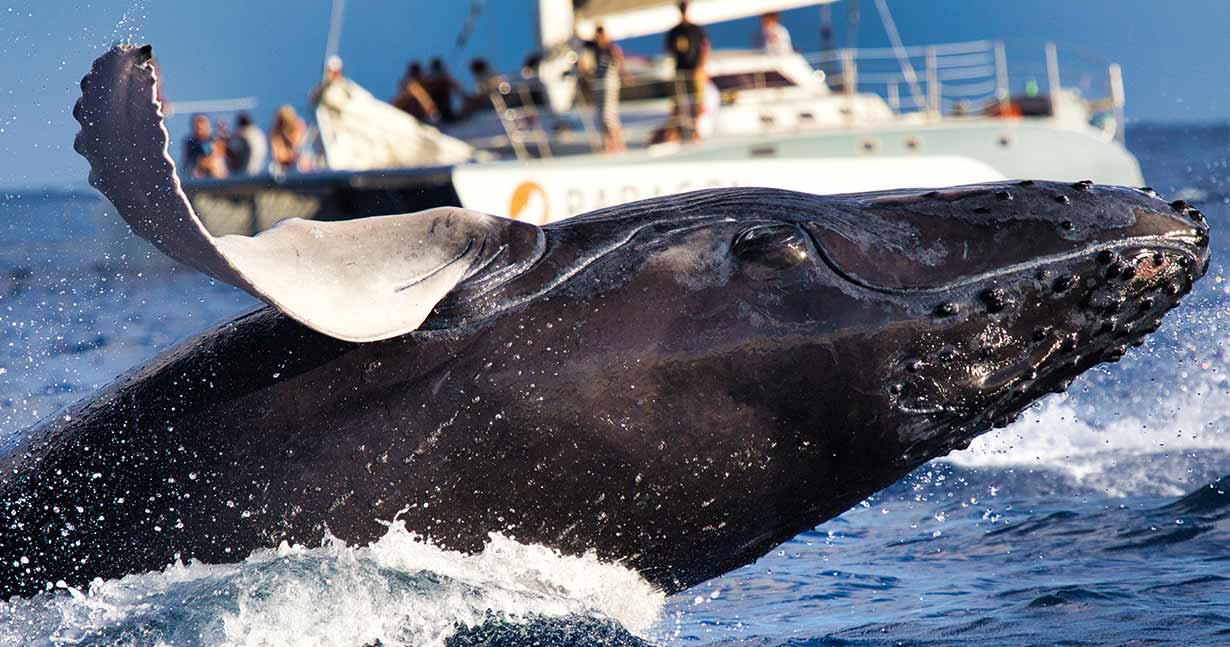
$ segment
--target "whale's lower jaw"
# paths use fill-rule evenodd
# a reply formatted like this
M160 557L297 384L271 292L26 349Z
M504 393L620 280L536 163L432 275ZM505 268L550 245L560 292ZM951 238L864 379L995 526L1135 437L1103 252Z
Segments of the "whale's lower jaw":
M913 416L914 424L902 428L907 460L924 461L967 447L972 439L990 429L1007 426L1038 399L1066 391L1074 379L1099 364L1117 362L1130 348L1140 346L1160 325L1165 314L1177 306L1207 269L1207 255L1199 255L1196 241L1185 247L1170 239L1130 240L1121 245L1100 247L1083 256L1072 256L1034 265L1026 272L993 280L1004 301L991 318L951 324L964 327L951 344L920 343L886 367L888 389L898 411ZM967 307L986 309L975 293ZM1067 316L1053 317L1054 309L1061 309Z

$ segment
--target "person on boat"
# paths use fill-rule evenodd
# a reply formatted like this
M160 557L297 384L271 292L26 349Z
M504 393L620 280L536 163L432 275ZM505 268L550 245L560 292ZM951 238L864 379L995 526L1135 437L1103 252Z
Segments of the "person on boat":
M618 111L620 94L623 59L622 49L611 40L602 25L595 28L595 40L586 42L585 46L592 58L592 70L591 74L594 103L597 108L596 115L603 138L604 152L620 152L626 150Z
M192 119L192 133L184 140L184 162L193 178L221 178L227 176L227 168L225 160L226 148L224 140L214 137L209 118L202 114L195 114Z
M675 104L680 108L678 113L683 117L681 127L685 140L699 141L699 135L695 127L695 122L704 112L704 99L703 95L707 80L705 68L711 47L710 42L704 29L690 21L688 12L689 6L685 0L678 5L682 21L667 33L665 44L666 51L673 57L675 64Z
M474 58L470 64L470 69L475 81L475 92L467 97L465 109L462 114L467 115L492 109L491 96L499 91L501 84L506 82L503 76L494 71L486 60L482 58Z
M311 157L302 153L307 135L307 125L291 105L282 105L276 113L269 139L272 156L271 167L275 172L306 171L311 169Z
M662 144L677 144L681 138L680 125L681 121L678 116L678 106L673 106L665 122L651 132L649 139L649 145L654 146Z
M268 152L268 143L265 135L261 129L255 125L248 113L240 112L236 118L234 131L228 136L226 146L226 158L228 170L231 174L248 175L259 174L263 170Z
M717 133L717 115L721 101L721 93L715 84L709 79L703 94L704 109L700 116L694 121L695 133L699 138L706 139ZM682 126L683 122L678 115L679 107L674 107L665 122L651 133L649 145L668 144L676 144L683 140Z
M442 60L438 57L431 60L429 66L429 72L423 83L426 90L440 114L440 120L444 123L451 123L457 120L458 116L454 108L453 99L455 95L462 95L461 85L449 74Z
M400 83L398 92L391 102L396 107L409 114L419 121L438 123L442 117L441 112L430 95L424 83L424 77L422 67L417 60L409 64L405 75Z
M538 52L533 52L527 56L523 62L520 70L521 82L527 87L531 102L536 106L543 106L549 104L546 86L539 74L539 67L542 61L542 55Z
M760 21L760 28L756 40L756 48L762 50L765 54L774 55L782 55L794 53L790 34L786 27L780 23L780 16L778 12L770 12L762 15Z

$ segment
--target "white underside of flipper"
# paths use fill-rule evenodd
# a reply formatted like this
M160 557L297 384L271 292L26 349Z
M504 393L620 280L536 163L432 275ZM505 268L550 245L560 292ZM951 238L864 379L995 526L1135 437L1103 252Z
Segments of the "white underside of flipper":
M182 188L168 149L169 138L155 93L156 74L149 47L118 46L99 58L81 84L83 93L73 112L82 127L74 146L91 163L90 183L107 196L134 231L173 258L250 293L311 328L338 339L361 342L391 338L417 329L440 301L479 264L478 260L504 249L512 237L543 236L538 227L458 208L441 208L419 213L376 217L340 222L287 220L261 235L213 237L198 219Z

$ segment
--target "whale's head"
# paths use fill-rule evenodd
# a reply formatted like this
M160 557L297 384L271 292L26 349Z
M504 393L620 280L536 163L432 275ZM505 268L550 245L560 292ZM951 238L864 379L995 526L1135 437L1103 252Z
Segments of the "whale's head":
M614 285L599 304L623 301L607 358L593 348L597 361L629 357L639 344L641 365L653 363L657 372L638 381L638 393L653 393L679 407L681 389L695 389L696 403L680 417L711 417L710 429L733 427L714 412L737 412L732 435L767 434L832 464L809 468L838 475L842 457L877 455L861 463L908 468L967 444L975 435L1007 423L1045 394L1064 390L1075 377L1099 363L1116 360L1152 332L1208 267L1208 229L1201 214L1182 202L1167 203L1147 189L1029 181L824 197L759 189L716 190L620 207L559 225L551 238L573 237L627 213L641 228L620 225L623 253L607 252L588 269L596 284ZM640 258L629 249L640 239ZM896 478L891 469L876 478Z
M814 304L831 299L839 306L805 311L817 325L818 336L837 350L843 361L862 364L841 374L878 402L885 414L887 438L913 463L965 446L976 434L1011 421L1029 404L1049 393L1063 391L1076 376L1101 362L1113 362L1159 327L1162 318L1205 272L1209 261L1208 230L1203 214L1181 201L1166 203L1150 189L1023 181L932 191L905 191L851 196L785 223L744 231L732 252L749 260L806 261L812 266L797 296Z

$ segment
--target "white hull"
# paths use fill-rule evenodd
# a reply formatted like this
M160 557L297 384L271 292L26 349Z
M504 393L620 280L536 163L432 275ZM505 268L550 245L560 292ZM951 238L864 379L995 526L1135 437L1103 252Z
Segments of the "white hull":
M464 207L537 224L545 224L605 207L659 196L709 188L762 186L819 194L831 194L908 187L934 187L1006 179L999 171L977 160L954 156L926 156L910 158L846 159L839 158L677 162L651 161L596 166L528 163L523 162L461 166L454 171L454 185Z
M895 126L846 131L740 138L656 151L463 165L454 169L452 182L463 207L540 224L558 220L603 207L656 196L712 187L761 186L822 194L953 185L1007 179L1035 179L1065 181L1092 180L1099 183L1138 185L1144 183L1136 160L1119 143L1090 128L1075 130L1042 121L1026 124L1019 120L971 119L964 122L948 121L940 125Z

